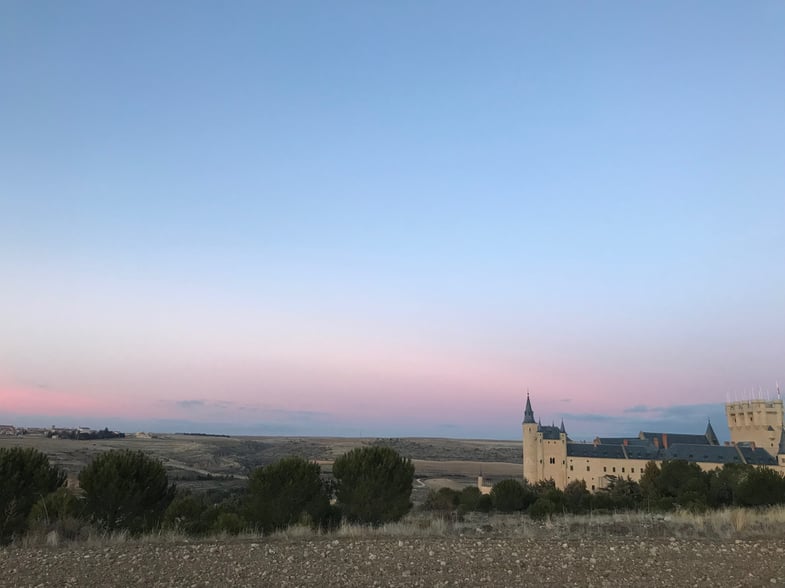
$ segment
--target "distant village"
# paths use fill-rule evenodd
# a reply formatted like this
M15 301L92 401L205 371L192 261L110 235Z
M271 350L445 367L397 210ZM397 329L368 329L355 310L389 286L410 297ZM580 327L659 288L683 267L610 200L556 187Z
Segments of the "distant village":
M52 426L48 428L34 427L18 427L11 425L0 425L0 436L36 436L54 439L87 440L121 438L125 438L125 433L115 431L111 431L107 428L101 430L97 430L87 427L79 427L73 428Z

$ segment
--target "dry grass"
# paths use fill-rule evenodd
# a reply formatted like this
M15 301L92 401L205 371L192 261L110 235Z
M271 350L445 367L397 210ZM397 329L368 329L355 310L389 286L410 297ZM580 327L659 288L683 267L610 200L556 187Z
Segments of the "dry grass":
M665 513L626 512L610 514L563 515L537 522L522 514L491 514L471 513L462 519L441 516L431 513L412 513L401 521L376 527L345 522L335 531L315 530L306 525L294 525L267 536L271 540L295 540L326 536L340 538L478 536L499 536L549 540L576 540L605 538L612 536L623 538L665 538L723 540L781 537L785 535L785 506L759 510L732 508L702 513L679 512ZM16 543L21 547L54 547L69 543L76 543L91 546L104 546L128 543L179 543L199 541L229 542L234 541L259 541L263 535L249 530L238 535L223 533L197 538L172 530L162 530L139 537L132 537L126 531L102 532L87 524L78 535L66 538L56 529L34 528Z
M572 540L597 539L612 536L623 538L666 538L719 540L785 537L785 505L761 510L732 508L702 513L679 512L664 513L627 512L608 514L563 515L537 522L522 514L491 514L471 513L462 519L430 513L412 513L401 521L376 527L345 522L334 531L315 530L306 525L294 525L266 537L271 540L294 540L326 536L340 538L478 536L499 536L549 540ZM233 541L259 541L263 535L249 530L238 535L223 533L202 537L192 537L175 530L162 530L139 537L132 537L126 531L104 532L86 524L78 533L65 536L58 530L44 527L34 528L16 543L21 547L54 547L70 543L76 543L91 546L104 546L128 543L184 543L198 541L228 542Z

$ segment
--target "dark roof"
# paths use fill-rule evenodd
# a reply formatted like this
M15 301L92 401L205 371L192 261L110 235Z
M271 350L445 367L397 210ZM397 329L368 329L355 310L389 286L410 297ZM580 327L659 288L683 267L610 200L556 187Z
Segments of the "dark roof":
M728 463L743 463L736 448L731 446L716 446L704 444L673 444L663 453L663 459L684 460L689 462Z
M561 432L559 428L555 426L544 426L540 425L538 428L538 432L541 432L543 435L543 439L554 440L560 439Z
M638 445L628 446L626 449L627 454L630 459L661 460L666 450L655 447L652 443L652 445Z
M648 439L652 439L657 438L660 446L664 446L663 437L667 437L668 445L681 444L701 444L710 445L709 441L705 435L690 434L668 433L642 432L641 437Z
M637 445L641 446L650 445L651 441L647 439L643 439L636 437L596 437L596 442L606 445Z
M567 443L567 456L572 457L601 458L625 459L623 446L619 445L596 445L588 443Z
M754 448L747 446L740 446L739 450L748 464L759 465L777 465L777 460L765 450L761 448Z
M532 409L530 399L528 393L527 396L523 423L526 424L531 423L535 423L533 410Z
M778 450L778 454L785 454L785 429L781 430L780 439Z
M714 431L710 421L708 421L705 436L708 441L711 445L720 445L719 441Z

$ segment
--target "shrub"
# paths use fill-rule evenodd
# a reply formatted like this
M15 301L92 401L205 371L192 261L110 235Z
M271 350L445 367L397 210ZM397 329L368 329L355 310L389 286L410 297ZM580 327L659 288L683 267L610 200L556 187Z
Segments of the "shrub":
M430 490L422 507L424 510L445 511L451 511L455 509L460 505L461 493L449 488L444 487L436 491Z
M409 458L403 458L392 448L381 446L355 448L336 459L333 466L333 474L337 481L336 495L343 514L349 521L378 525L399 520L411 509L410 500L414 475L414 467Z
M253 470L249 479L248 489L246 497L245 512L248 522L267 533L274 530L286 528L291 524L305 520L314 526L319 526L325 521L329 512L331 488L321 477L321 470L319 465L298 457L288 457L270 465Z
M584 480L574 480L566 485L564 492L564 501L565 507L569 512L579 514L588 511L591 503L591 495Z
M480 496L477 502L476 511L487 513L491 511L493 507L492 500L489 494L484 494Z
M59 468L50 464L46 455L35 449L15 448L0 448L0 543L7 543L24 533L27 527L27 519L35 503L65 484L66 474Z
M72 517L78 517L80 513L81 507L79 499L68 489L64 487L60 487L56 491L44 496L35 503L30 512L28 519L29 523L43 523L47 524L57 520Z
M34 504L28 518L28 534L41 536L53 531L56 532L58 538L69 540L80 539L89 529L85 522L80 519L81 511L81 501L68 488L60 487L56 491L45 496Z
M482 494L480 490L477 486L468 486L463 488L459 497L459 504L467 511L474 511L479 510L478 507Z
M494 509L504 512L523 511L534 500L534 496L530 489L517 480L513 479L507 479L499 482L493 486L490 495L490 499Z
M643 497L650 501L651 505L658 508L667 509L679 506L696 510L704 509L709 499L709 475L703 472L697 464L679 460L663 461L659 469L652 461L647 465L642 476L640 485Z
M167 508L163 516L162 521L164 527L182 532L191 535L204 535L209 531L217 515L212 513L211 504L204 494L195 495L189 492L178 492Z
M152 530L159 525L165 511L175 496L175 486L169 484L165 469L160 461L150 457L141 451L119 450L112 450L98 456L79 473L80 486L84 491L84 504L85 512L89 517L106 530L115 530L124 529L133 534L137 534Z
M780 504L785 503L785 479L778 471L765 467L751 467L746 475L740 482L736 491L736 499L738 504L742 506L760 506Z
M543 519L557 512L558 512L558 505L548 498L540 497L527 509L527 513L534 519Z
M729 463L723 465L723 467L709 472L709 503L715 507L737 505L736 496L739 485L753 467L747 464Z

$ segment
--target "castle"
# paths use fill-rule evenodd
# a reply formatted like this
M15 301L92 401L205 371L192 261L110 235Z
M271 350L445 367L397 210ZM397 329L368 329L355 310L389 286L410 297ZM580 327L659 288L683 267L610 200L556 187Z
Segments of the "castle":
M523 435L523 478L530 483L552 479L560 490L574 480L584 480L588 489L593 491L607 487L611 481L619 477L639 481L646 465L649 461L681 460L696 463L704 470L716 469L727 463L749 464L774 468L785 474L785 425L782 399L772 400L759 399L729 403L724 406L732 441L721 445L709 421L704 434L689 434L641 432L635 437L596 437L592 443L571 441L562 420L561 427L543 425L536 421L528 393L522 427Z

